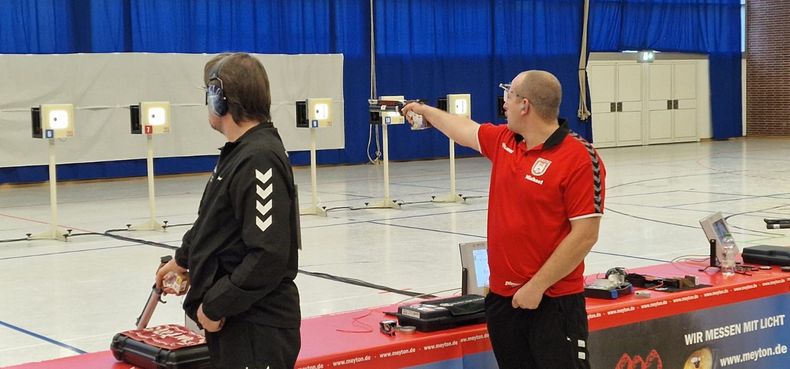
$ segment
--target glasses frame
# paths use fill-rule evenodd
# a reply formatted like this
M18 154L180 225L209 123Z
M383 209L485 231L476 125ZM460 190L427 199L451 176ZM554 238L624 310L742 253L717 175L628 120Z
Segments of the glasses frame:
M527 99L526 97L517 93L511 91L511 87L512 87L510 83L501 83L497 86L505 91L505 98L506 102L509 98L509 95L514 95L519 97L523 99Z

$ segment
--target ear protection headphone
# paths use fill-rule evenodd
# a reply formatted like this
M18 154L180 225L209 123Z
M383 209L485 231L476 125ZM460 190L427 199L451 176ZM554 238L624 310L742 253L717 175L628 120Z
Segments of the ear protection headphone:
M612 282L617 286L621 286L621 285L625 284L626 280L627 272L624 267L615 267L607 270L606 275L606 279Z
M220 77L220 73L223 65L231 55L227 55L218 62L211 73L207 82L206 95L205 102L212 114L222 118L228 111L228 103L224 91L224 85L222 80Z

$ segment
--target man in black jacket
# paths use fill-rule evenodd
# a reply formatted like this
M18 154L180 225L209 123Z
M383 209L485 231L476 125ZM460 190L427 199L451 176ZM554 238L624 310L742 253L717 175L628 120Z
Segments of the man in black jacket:
M218 162L206 186L193 227L184 235L182 246L176 251L174 259L156 273L157 287L163 288L163 280L171 272L187 278L190 284L184 303L185 313L207 330L206 338L214 368L293 369L300 347L300 312L298 291L294 282L297 272L297 232L298 216L295 187L290 163L279 134L272 124L270 111L271 97L267 73L259 61L246 53L221 54L208 62L203 69L210 126L224 135L228 141L221 150ZM165 293L184 294L165 286Z

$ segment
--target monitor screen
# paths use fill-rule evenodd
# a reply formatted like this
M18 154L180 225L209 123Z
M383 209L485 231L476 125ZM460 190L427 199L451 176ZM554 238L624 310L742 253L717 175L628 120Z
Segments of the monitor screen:
M487 250L485 249L477 249L473 251L474 266L476 286L480 288L487 288L489 285L489 270Z
M712 225L717 237L717 239L723 239L729 232L726 224L723 219L719 219L719 220L714 221Z
M699 222L705 234L707 240L716 240L716 248L715 252L717 261L712 260L711 265L719 265L718 260L722 260L723 256L721 244L726 234L732 234L721 212L718 212L702 218ZM736 255L738 251L736 244Z
M475 294L484 296L488 293L489 287L489 270L487 250L487 242L471 242L469 243L463 243L459 245L461 256L461 266L464 271L462 283L462 294Z

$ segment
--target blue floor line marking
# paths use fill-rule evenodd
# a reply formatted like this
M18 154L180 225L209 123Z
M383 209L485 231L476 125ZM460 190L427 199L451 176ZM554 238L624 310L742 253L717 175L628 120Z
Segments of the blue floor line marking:
M0 325L4 326L10 329L33 337L69 350L79 354L84 354L88 352L69 345L47 337L42 335L7 323L3 321L0 321Z

